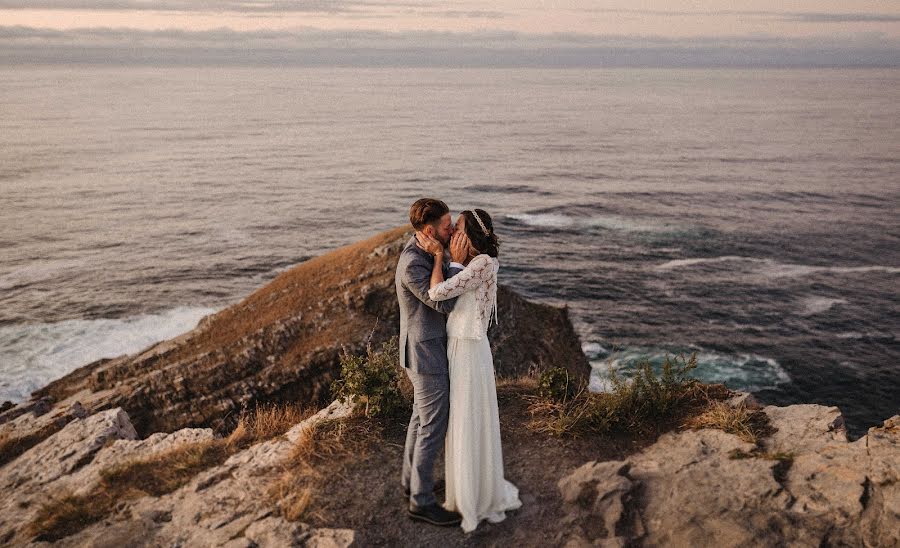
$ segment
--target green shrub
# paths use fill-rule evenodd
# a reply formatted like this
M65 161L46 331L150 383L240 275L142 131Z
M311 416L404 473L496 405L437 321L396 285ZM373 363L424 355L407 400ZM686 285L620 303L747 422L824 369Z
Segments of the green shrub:
M365 404L364 411L365 417L391 415L405 406L405 400L401 386L403 378L399 369L399 358L397 336L382 344L381 349L375 350L368 344L365 356L355 355L345 352L340 356L341 370L341 378L335 381L331 388L333 396L342 401L357 404Z
M666 356L660 376L656 374L648 360L638 364L636 373L629 382L622 379L614 370L610 369L610 379L613 385L613 390L606 399L611 407L619 414L624 426L630 427L647 420L669 416L690 397L693 392L691 388L698 382L688 377L689 372L697 367L697 358L695 352L689 359L683 356L671 358Z
M540 381L542 389L529 408L532 414L531 429L559 435L567 434L648 431L654 429L661 421L673 418L687 405L703 397L702 391L696 390L699 381L688 378L688 373L697 366L696 353L689 358L666 358L661 373L657 375L648 361L640 363L636 372L629 382L611 370L610 377L613 387L612 391L607 393L590 393L584 385L573 395L562 398L556 389L560 386L560 374L548 372L545 379L543 374Z
M541 373L538 383L538 389L541 397L547 399L557 402L563 402L574 397L577 390L577 380L571 376L567 369L560 367L554 367Z

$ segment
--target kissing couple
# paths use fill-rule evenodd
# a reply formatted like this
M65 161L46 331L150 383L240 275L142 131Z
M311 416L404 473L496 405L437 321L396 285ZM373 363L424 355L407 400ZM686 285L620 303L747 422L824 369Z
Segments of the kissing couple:
M395 278L400 310L400 360L414 387L414 402L403 455L402 483L409 500L410 518L441 526L461 525L464 532L472 532L483 518L495 524L505 519L505 511L521 507L518 489L504 478L499 420L492 355L486 332L492 317L496 323L498 255L499 242L490 216L483 209L463 210L453 224L448 206L438 199L422 198L410 207L410 221L416 232L401 252ZM434 461L442 445L445 453L445 482L434 482ZM444 489L446 502L441 506L434 495Z

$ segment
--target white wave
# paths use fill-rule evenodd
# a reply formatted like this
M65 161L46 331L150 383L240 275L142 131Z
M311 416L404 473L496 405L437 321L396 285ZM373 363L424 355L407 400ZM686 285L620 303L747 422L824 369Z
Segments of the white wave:
M708 351L698 351L697 356L698 367L691 372L692 377L708 383L723 383L731 389L752 392L768 388L774 388L781 384L790 382L790 377L776 360L762 356L744 353L732 355ZM647 360L654 366L654 370L659 373L665 357L675 355L675 353L657 349L635 347L615 353L607 359L592 361L592 372L589 390L596 392L610 391L613 387L610 378L610 369L616 373L620 378L629 379L635 374L638 363Z
M845 304L848 302L844 299L824 297L810 297L801 300L801 314L805 316L813 315L828 311L834 306L840 304Z
M656 270L667 270L692 266L700 264L714 263L736 261L752 261L757 262L762 260L749 257L737 256L721 256L710 258L692 258L671 260L656 266Z
M592 375L589 388L590 391L596 393L609 393L615 391L615 385L610 378L611 377L600 375ZM629 377L625 377L621 379L627 386L631 383L633 379Z
M507 218L530 226L542 228L578 228L582 229L601 228L612 230L631 232L666 232L683 229L681 226L667 223L654 223L623 216L611 215L587 217L574 217L561 214L552 213L536 214L523 213L519 214L507 214Z
M604 355L610 352L600 344L596 342L588 342L582 344L582 352L590 358L595 357L600 355Z
M900 267L895 267L880 265L871 265L854 267L820 266L785 263L780 263L774 260L740 256L722 256L709 258L691 258L672 260L654 266L658 270L668 270L712 263L731 262L747 262L762 266L752 267L767 277L799 277L819 273L849 274L875 272L900 273Z
M891 339L896 340L900 338L896 332L892 334L887 332L871 331L868 330L864 332L851 331L849 332L843 332L836 335L837 338L842 339L860 339L864 338L883 339Z
M650 232L657 233L670 232L680 230L685 230L684 226L671 223L659 222L661 223L643 221L628 217L608 215L604 216L591 217L585 221L585 225L592 227L599 227L614 230L629 232Z
M783 264L770 261L770 267L764 272L771 277L799 277L819 273L849 274L879 272L891 273L893 274L900 273L900 268L878 265L874 265L855 267L839 267L817 266L794 264Z
M549 228L568 228L575 225L575 221L572 217L556 214L530 214L524 213L522 214L508 214L506 217L530 226Z
M201 318L216 311L211 308L180 307L158 314L144 315L121 319L70 320L52 323L26 324L0 327L0 401L9 400L16 402L27 399L32 391L86 364L102 358L109 358L137 352L157 342L177 336L195 327Z

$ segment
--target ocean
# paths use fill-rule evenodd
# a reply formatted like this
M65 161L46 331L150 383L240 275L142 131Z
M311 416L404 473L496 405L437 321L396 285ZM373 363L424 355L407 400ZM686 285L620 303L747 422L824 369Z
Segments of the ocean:
M501 282L541 302L567 306L594 369L592 389L603 390L611 367L626 375L644 358L658 364L668 355L698 353L697 377L753 392L766 404L816 403L839 406L854 437L900 409L900 69L498 69L204 68L0 66L0 400L22 401L34 389L92 360L129 353L192 328L201 317L229 305L305 259L407 222L408 206L421 195L443 198L455 211L480 206L494 217L501 240Z

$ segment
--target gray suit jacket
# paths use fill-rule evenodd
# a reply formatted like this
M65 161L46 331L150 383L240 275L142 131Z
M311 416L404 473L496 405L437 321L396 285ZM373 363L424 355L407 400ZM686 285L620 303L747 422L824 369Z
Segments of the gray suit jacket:
M448 364L446 350L446 318L456 303L456 298L436 302L428 297L431 273L434 263L434 257L418 247L413 236L401 252L395 276L395 282L400 310L400 327L399 350L401 365L421 374L439 374L448 372ZM445 267L444 271L445 279L456 275L462 269Z

